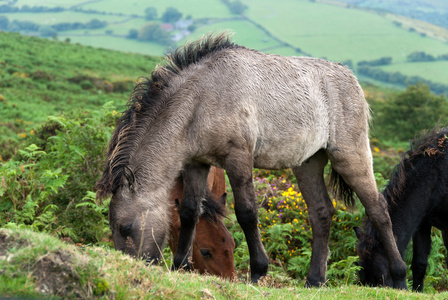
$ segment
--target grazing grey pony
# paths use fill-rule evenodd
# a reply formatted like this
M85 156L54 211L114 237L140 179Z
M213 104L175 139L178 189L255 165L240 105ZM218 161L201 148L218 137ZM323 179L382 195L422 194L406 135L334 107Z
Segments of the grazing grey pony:
M226 34L208 36L179 48L167 56L166 64L155 69L151 76L136 86L129 102L129 106L120 119L110 142L105 170L97 184L98 196L102 198L112 194L109 218L116 248L151 261L159 259L169 226L169 192L176 178L182 173L184 182L184 193L180 213L182 229L173 263L175 268L188 268L195 228L206 189L207 176L211 165L226 169L234 195L235 212L246 238L250 254L251 279L255 282L267 273L268 259L263 247L258 229L257 205L252 180L252 168L279 169L292 168L308 207L310 220L313 230L313 247L307 286L324 285L329 253L328 242L334 210L322 174L329 159L343 191L354 191L365 207L367 215L379 232L385 247L395 288L406 288L406 267L397 249L384 197L378 192L374 178L368 136L369 109L360 86L350 71L341 65L320 59L300 57L286 57L261 53L232 43Z

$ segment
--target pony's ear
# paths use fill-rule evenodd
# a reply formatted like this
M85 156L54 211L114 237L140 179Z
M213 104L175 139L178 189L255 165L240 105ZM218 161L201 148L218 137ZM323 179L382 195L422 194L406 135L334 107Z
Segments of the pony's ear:
M364 233L359 227L355 226L354 228L353 226L353 230L354 230L356 235L359 240L363 239L364 235Z
M127 166L124 166L123 169L124 178L127 184L128 188L132 191L134 190L135 178L133 171Z
M218 201L221 206L225 207L226 205L226 199L227 193L225 193L220 197L219 201Z

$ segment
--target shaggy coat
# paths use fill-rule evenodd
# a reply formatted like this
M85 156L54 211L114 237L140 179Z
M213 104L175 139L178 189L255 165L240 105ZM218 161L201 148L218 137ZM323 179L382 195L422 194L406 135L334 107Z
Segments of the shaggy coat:
M349 196L352 189L358 196L385 242L395 287L406 288L406 269L395 244L384 198L378 193L373 173L372 160L368 137L369 109L360 86L350 70L339 64L309 57L285 57L258 52L232 43L226 34L208 36L179 48L167 57L166 63L155 70L150 77L137 85L131 97L128 110L123 114L111 139L104 173L97 186L99 198L112 194L110 206L110 223L116 245L123 245L130 236L137 246L135 250L150 260L158 259L169 228L169 213L168 192L178 174L183 173L184 192L180 213L182 227L177 250L173 263L175 268L190 267L188 261L201 202L205 195L207 174L211 165L226 169L234 195L236 217L245 234L250 254L251 278L256 281L267 273L268 259L263 247L258 229L257 207L252 181L252 167L271 169L292 168L308 206L313 233L313 248L307 285L319 286L325 282L329 233L334 210L323 179L323 170L329 158L342 193Z
M402 256L412 236L413 240L413 258L411 268L413 272L413 290L423 291L423 283L431 247L431 227L442 229L445 246L448 248L448 171L448 148L448 128L435 128L431 132L421 134L412 141L410 150L406 152L400 163L396 166L395 171L383 193L388 203L394 233L399 250ZM360 264L363 268L360 273L361 283L375 286L379 285L392 286L392 280L388 266L388 259L386 255L378 233L371 222L367 219L363 232L358 228L354 228L359 239L357 250L360 257Z

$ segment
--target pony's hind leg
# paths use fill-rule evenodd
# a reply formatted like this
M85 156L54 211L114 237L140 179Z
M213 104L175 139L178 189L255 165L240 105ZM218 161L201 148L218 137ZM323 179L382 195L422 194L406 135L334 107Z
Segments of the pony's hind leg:
M327 152L334 170L341 175L346 184L355 192L365 208L366 214L380 235L388 260L390 274L392 278L394 288L407 289L406 278L406 274L407 268L400 254L393 234L391 221L388 212L386 200L382 194L378 192L373 172L372 159L368 139L360 143L353 143L351 147L329 148Z
M334 213L334 208L327 191L323 175L324 169L328 161L328 159L324 151L319 151L306 161L299 167L292 169L295 175L299 185L300 190L308 207L309 218L311 223L313 237L311 262L306 284L307 287L314 286L320 286L325 284L326 277L327 261L329 254L329 250L328 243L330 232L332 217Z
M420 292L424 291L423 290L423 285L427 267L428 265L428 257L430 253L431 247L431 226L428 224L421 224L419 229L414 233L413 238L413 257L411 267L413 275L413 290Z
M258 208L255 195L252 176L253 160L251 155L246 151L234 148L225 158L224 167L226 171L233 191L235 212L238 222L244 232L248 246L250 257L251 281L256 283L260 277L267 275L268 265L268 258L264 250L259 231L257 226L258 222Z
M183 197L180 209L180 213L181 227L177 249L173 259L173 268L176 269L182 268L188 270L192 267L189 259L191 256L196 224L200 214L202 200L205 198L207 182L207 177L211 166L198 163L192 163L186 165L183 172L183 183L184 188L183 193Z

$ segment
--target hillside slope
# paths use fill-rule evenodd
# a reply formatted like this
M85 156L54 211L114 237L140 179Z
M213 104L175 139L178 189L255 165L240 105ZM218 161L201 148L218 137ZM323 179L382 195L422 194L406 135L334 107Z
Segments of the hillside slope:
M7 159L13 152L19 140L31 134L34 126L51 115L78 110L98 109L108 102L123 106L133 88L138 77L150 74L159 60L158 58L136 54L126 53L71 44L24 36L14 33L0 32L0 116L0 158Z
M7 18L9 25L5 30L16 30L21 23L25 28L21 32L32 35L43 35L49 27L59 28L56 32L58 39L71 41L93 46L160 56L168 47L194 39L206 32L228 30L235 33L234 40L238 43L262 51L284 55L308 55L343 62L351 61L353 69L357 70L357 63L387 57L392 57L391 68L408 76L420 76L425 79L441 84L448 83L448 72L443 72L445 66L436 61L422 71L421 66L407 62L407 56L416 51L422 51L435 57L448 54L448 30L379 11L360 9L356 6L330 0L284 0L276 2L265 0L242 0L241 3L246 7L241 14L232 13L222 0L192 1L169 0L153 3L141 0L133 0L125 2L116 0L70 1L62 3L46 0L38 2L43 6L42 12L33 8L34 2L28 0L12 1L11 9L18 9L13 12L0 12L0 17ZM182 16L181 20L191 23L191 27L181 29L176 27L168 33L176 42L160 43L153 40L145 42L130 36L132 30L136 35L148 21L145 17L145 10L150 7L156 9L156 18L150 21L159 24L166 22L162 20L163 15L169 7L175 8ZM346 1L365 8L368 3L389 3L386 1ZM62 23L69 27L76 23L83 24L88 27L60 29ZM61 11L47 11L56 7ZM394 3L399 7L398 1L392 1L390 5ZM28 10L24 10L24 5L28 5ZM433 6L438 9L443 6ZM171 24L164 24L170 28Z

